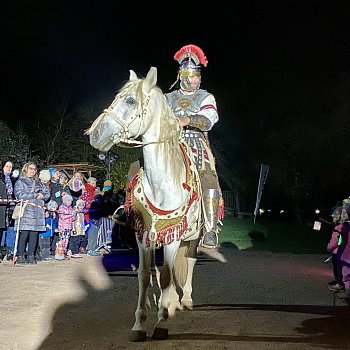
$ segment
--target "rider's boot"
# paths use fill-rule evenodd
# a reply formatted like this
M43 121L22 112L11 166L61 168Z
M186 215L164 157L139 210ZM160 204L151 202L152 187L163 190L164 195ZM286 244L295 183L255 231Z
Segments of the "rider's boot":
M219 198L220 198L219 191L215 189L208 189L202 194L204 195L203 199L205 214L205 218L204 233L202 239L202 246L206 248L218 248L218 230L217 226L218 220Z

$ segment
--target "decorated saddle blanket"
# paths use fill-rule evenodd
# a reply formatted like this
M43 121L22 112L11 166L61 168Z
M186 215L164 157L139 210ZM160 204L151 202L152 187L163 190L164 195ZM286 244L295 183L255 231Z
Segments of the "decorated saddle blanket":
M148 234L146 240L146 244L155 243L157 247L164 245L169 244L175 240L186 239L184 240L196 239L199 235L201 223L200 224L201 212L201 190L198 172L194 163L188 154L187 145L180 143L181 148L186 169L186 181L181 185L187 192L187 199L180 207L172 210L165 210L155 207L147 197L144 192L142 181L143 168L140 168L139 172L134 176L129 185L129 196L124 205L128 217L128 221L131 226L137 233L139 241L143 241L143 237L145 230Z

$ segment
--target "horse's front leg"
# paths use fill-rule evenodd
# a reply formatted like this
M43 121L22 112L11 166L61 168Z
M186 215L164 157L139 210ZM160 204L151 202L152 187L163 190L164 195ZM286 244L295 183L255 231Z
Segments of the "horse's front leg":
M138 281L139 287L139 291L137 308L135 312L135 322L132 328L132 331L130 335L129 340L136 342L142 341L146 340L147 333L145 324L150 307L150 303L147 292L150 283L151 275L151 252L149 247L147 247L142 243L138 243L139 255Z
M159 280L161 291L160 298L158 304L158 321L156 325L153 333L152 338L160 340L168 339L168 330L165 324L169 316L174 316L177 309L182 309L179 299L179 295L176 291L176 288L173 275L173 270L177 251L181 241L175 241L168 245L164 246L164 260L162 270L160 274Z
M187 263L187 276L186 281L182 289L183 294L181 300L181 305L186 308L188 309L192 309L193 307L192 292L192 287L193 273L194 269L197 259L197 252L198 240L194 240L187 242L182 242L188 244Z

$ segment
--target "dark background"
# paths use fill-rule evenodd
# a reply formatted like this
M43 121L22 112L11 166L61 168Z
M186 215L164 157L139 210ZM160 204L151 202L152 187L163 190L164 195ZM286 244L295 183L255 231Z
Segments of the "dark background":
M173 3L158 5L147 2L138 3L114 1L16 1L6 2L1 12L1 32L2 52L1 56L2 106L7 109L4 117L15 114L17 119L23 119L26 113L13 112L14 104L26 108L28 103L36 102L60 86L68 86L78 99L102 89L118 88L128 76L128 70L132 69L145 76L150 66L157 66L160 86L165 91L176 78L177 63L172 56L182 46L191 43L196 44L203 49L209 61L208 67L203 70L203 87L213 92L217 98L222 118L225 122L232 121L232 127L241 120L242 114L256 118L257 113L248 112L253 108L259 108L260 118L277 117L283 122L283 104L275 98L283 89L299 105L304 97L311 103L317 103L321 109L325 107L330 87L339 76L349 69L349 1L327 1L321 0L268 2L235 1L229 6L221 0L206 6L201 3ZM298 94L298 88L309 90L307 97Z
M203 49L209 61L208 66L202 70L202 87L214 93L221 119L212 132L212 138L222 141L222 149L233 169L244 167L247 158L254 159L256 164L289 157L288 150L294 139L290 135L271 151L272 132L280 137L293 125L305 126L305 130L326 129L334 122L334 115L341 112L343 119L348 117L350 38L350 1L323 0L295 1L218 1L208 4L197 2L175 2L156 4L151 2L91 1L17 1L4 3L1 13L1 119L13 127L20 121L27 124L32 122L36 108L58 91L68 90L74 104L84 103L98 95L112 96L129 76L128 69L133 69L138 75L145 76L152 65L158 68L158 84L165 92L176 79L178 65L173 56L183 45L194 43ZM323 151L339 141L347 142L346 123L332 130L333 138L324 140ZM304 167L314 160L315 149L322 148L314 142L304 142ZM350 191L344 178L339 185L342 189L325 196L329 202L340 196L346 197ZM274 153L274 160L266 159L265 154ZM253 176L258 180L257 165ZM331 163L331 153L324 153ZM326 164L322 164L322 171L327 171ZM323 191L328 182L317 191Z

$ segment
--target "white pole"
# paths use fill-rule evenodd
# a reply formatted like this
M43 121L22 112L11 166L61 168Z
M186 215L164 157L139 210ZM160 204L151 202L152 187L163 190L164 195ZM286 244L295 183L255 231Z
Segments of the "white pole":
M13 265L17 264L16 263L17 257L16 258L17 250L19 235L19 228L21 217L21 215L23 207L23 200L21 200L20 203L20 213L19 217L17 221L16 236L15 245L13 255Z
M256 204L254 212L254 223L255 225L257 215L259 210L260 203L262 194L266 180L269 170L269 165L261 164L261 165L258 188L257 193Z

